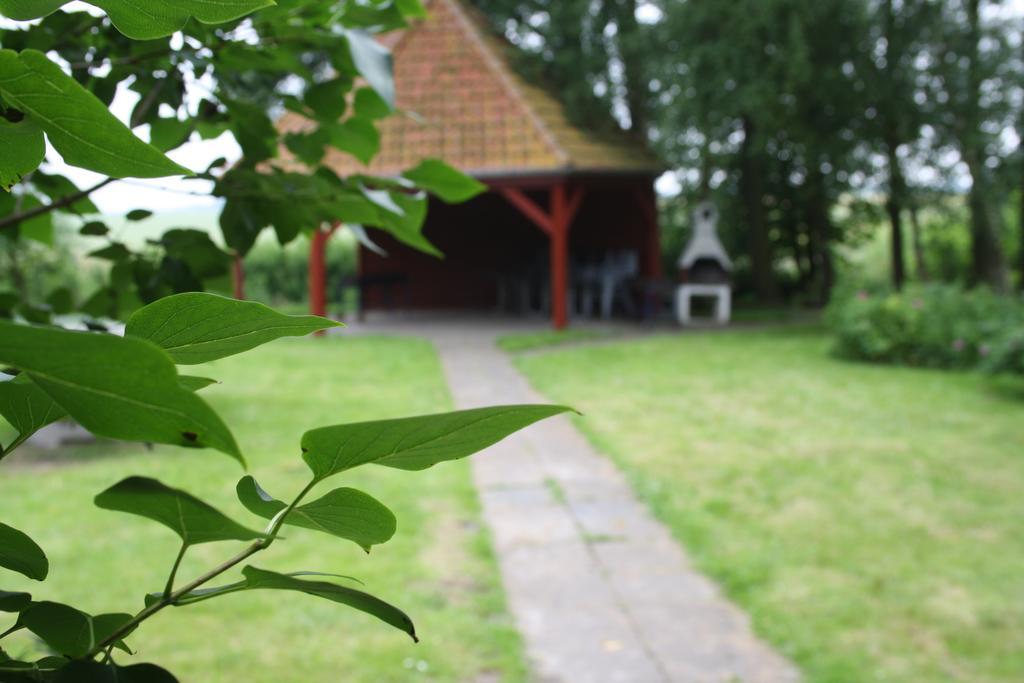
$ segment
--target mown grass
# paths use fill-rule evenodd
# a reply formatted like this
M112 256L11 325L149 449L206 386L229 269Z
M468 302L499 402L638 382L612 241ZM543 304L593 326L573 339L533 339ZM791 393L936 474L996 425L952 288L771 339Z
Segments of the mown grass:
M367 616L309 596L278 591L236 595L186 608L165 610L130 639L140 661L160 661L187 683L231 683L433 681L442 682L521 681L526 677L519 639L506 613L497 570L465 462L455 462L417 473L368 466L323 484L323 491L346 484L364 489L394 509L400 523L396 538L367 555L352 543L302 529L286 530L286 539L251 560L255 566L284 571L309 569L356 576L366 583L365 589L404 608L416 623L422 642L415 646L406 635ZM233 497L234 484L243 473L231 459L213 452L136 446L104 442L49 456L14 456L0 464L0 519L33 535L47 551L52 565L51 577L41 585L4 572L2 589L30 589L38 599L66 601L88 611L136 611L145 592L161 589L176 549L176 536L151 521L94 508L91 498L126 475L148 475L198 495L242 522L259 524ZM234 431L258 480L275 496L291 497L308 476L297 445L303 430L327 424L433 412L450 408L450 399L433 349L425 342L379 338L284 340L250 353L195 369L224 383L203 391ZM233 543L194 547L179 576L189 578L237 550ZM4 640L11 655L37 646L25 638Z
M519 365L550 399L577 407L585 415L578 424L628 472L638 492L677 535L701 569L715 577L752 616L757 631L793 658L811 683L861 683L865 681L1007 683L1024 680L1024 494L1024 396L1018 383L995 384L984 376L851 364L830 357L828 337L815 328L691 334L560 350L518 358Z
M594 341L609 338L615 333L608 330L585 328L571 328L563 330L543 330L535 332L507 334L498 338L497 343L500 348L511 353L525 352L547 347L583 342Z

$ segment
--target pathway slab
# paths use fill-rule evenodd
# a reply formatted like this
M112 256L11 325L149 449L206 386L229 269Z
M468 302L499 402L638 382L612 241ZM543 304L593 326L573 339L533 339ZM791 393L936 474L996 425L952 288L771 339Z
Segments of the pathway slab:
M594 450L567 417L548 419L498 444L472 459L474 479L480 493L485 521L491 529L511 612L523 637L537 683L787 683L800 680L795 667L753 634L747 616L723 596L716 585L694 569L668 530L637 501L626 480L612 462ZM457 407L464 408L507 403L548 402L534 391L494 342L500 330L477 321L452 320L441 324L422 321L404 331L429 338L436 344Z

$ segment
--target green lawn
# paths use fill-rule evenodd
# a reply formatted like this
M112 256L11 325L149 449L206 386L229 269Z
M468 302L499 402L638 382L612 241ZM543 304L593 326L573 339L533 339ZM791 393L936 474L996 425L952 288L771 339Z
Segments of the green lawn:
M524 352L549 347L611 338L614 333L607 330L587 328L572 328L561 330L543 330L535 332L510 334L499 337L497 343L500 348L511 353Z
M808 681L825 683L887 681L906 683L1023 681L1024 673L1024 395L1019 384L999 383L981 376L851 364L828 356L829 339L816 328L678 335L561 350L518 358L519 365L550 399L578 407L585 415L578 424L628 472L638 492L685 545L699 567L715 577L752 616L757 630L801 665Z
M519 639L506 612L497 570L469 476L467 462L444 464L420 474L367 466L333 482L333 486L355 485L394 508L400 523L396 538L367 555L353 544L315 532L291 528L284 539L251 563L280 571L311 569L360 577L368 590L399 605L413 617L423 642L415 646L406 635L367 616L316 598L277 591L236 595L187 608L164 611L131 638L140 660L164 663L186 683L234 683L435 681L439 682L522 681L526 677ZM161 589L176 549L176 536L148 520L93 508L91 496L130 474L148 475L195 493L243 522L258 524L234 498L234 484L243 472L231 459L211 451L143 447L105 442L47 458L14 456L0 465L0 518L30 533L47 551L53 568L46 584L15 580L5 571L3 589L30 589L38 599L64 600L90 611L135 611L141 607L143 592ZM224 382L203 392L232 426L254 474L271 493L288 499L309 477L297 447L303 430L327 424L447 410L451 404L434 351L426 342L378 338L286 340L197 370ZM195 547L179 576L188 578L238 549L230 543ZM4 640L12 655L32 646L28 640Z

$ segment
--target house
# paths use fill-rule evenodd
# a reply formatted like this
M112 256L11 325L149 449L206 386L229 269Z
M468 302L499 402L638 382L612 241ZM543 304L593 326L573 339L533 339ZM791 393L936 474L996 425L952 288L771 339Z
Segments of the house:
M376 230L370 236L388 255L382 256L363 246L358 251L358 272L366 311L392 306L415 309L492 309L500 305L541 308L549 312L555 328L565 327L569 314L570 269L583 258L600 261L602 254L630 256L639 277L656 278L660 273L659 235L653 182L663 167L642 145L626 134L603 138L572 125L555 97L520 76L509 63L512 46L490 29L485 18L462 0L430 0L427 18L389 39L393 56L398 108L416 116L393 116L381 122L381 151L368 167L346 154L332 149L323 162L340 174L366 173L393 176L427 158L440 158L486 184L490 191L464 204L448 205L432 200L423 232L444 254L443 259L421 253ZM313 245L311 300L322 314L325 300L322 237Z

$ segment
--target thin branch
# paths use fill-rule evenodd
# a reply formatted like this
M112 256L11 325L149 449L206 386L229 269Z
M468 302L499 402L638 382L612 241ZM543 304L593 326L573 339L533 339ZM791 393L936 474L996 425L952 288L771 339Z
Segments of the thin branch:
M187 549L187 544L183 542L176 557L170 572L163 595L165 599L169 598L173 591L173 586L177 573Z
M90 187L68 195L50 203L27 210L8 215L0 219L0 229L4 228L41 215L69 206L86 197L116 180L115 178L107 178Z
M165 593L158 601L146 607L135 616L91 649L85 658L89 659L124 637L141 623L188 594L257 553L270 547L276 538L287 517L316 484L318 480L314 479L307 484L284 510L271 521L267 530L267 536L256 541L236 555L193 580L181 588L169 594Z

